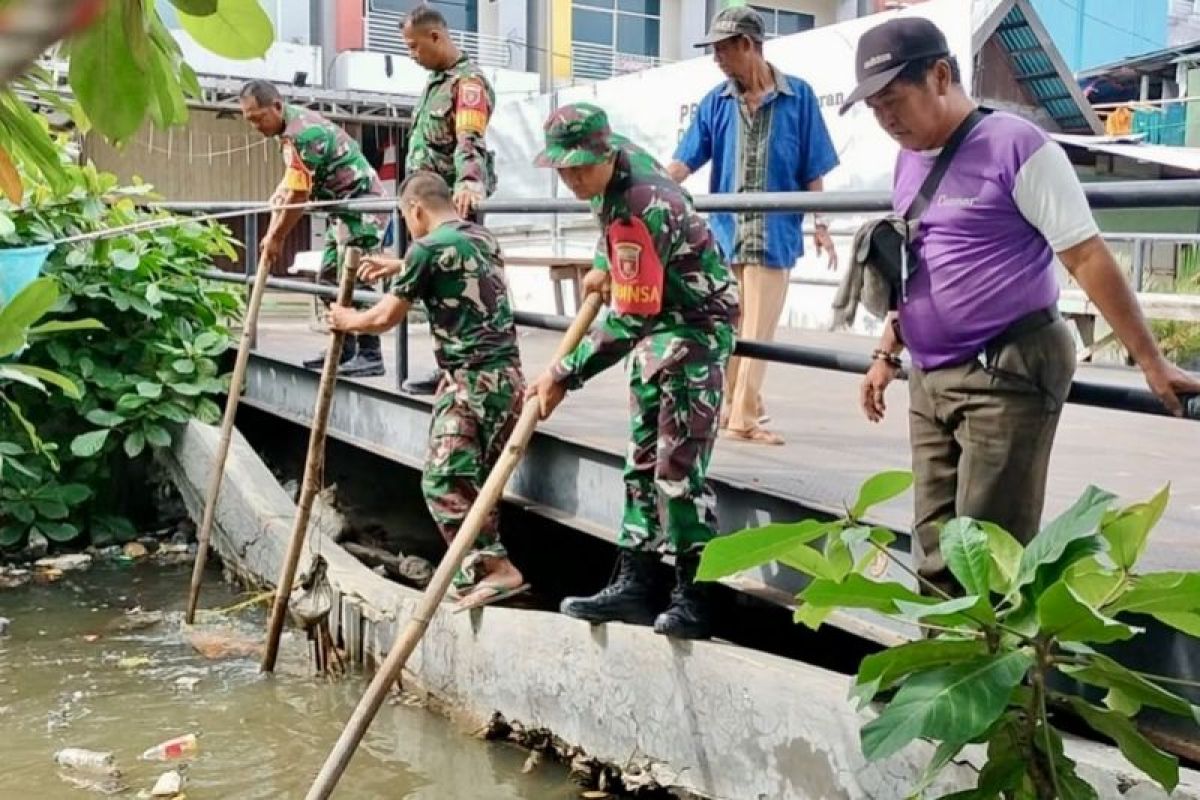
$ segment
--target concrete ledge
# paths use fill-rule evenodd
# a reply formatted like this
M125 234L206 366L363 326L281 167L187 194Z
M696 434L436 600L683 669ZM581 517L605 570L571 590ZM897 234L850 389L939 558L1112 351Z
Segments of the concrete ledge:
M933 751L920 742L889 760L867 764L858 747L858 729L865 719L847 703L849 677L724 643L674 643L646 629L616 624L594 627L556 614L491 607L467 615L438 614L409 665L413 678L441 701L483 720L496 711L528 727L545 727L592 756L622 769L632 764L650 770L660 783L707 797L737 800L844 798L890 800L904 797ZM235 573L255 583L271 583L278 573L296 508L244 439L237 437L230 451L213 544ZM338 597L334 615L337 629L354 659L368 663L381 658L394 639L398 622L415 607L417 593L375 575L323 534L312 531L307 549L324 554ZM1077 740L1068 742L1068 751L1105 800L1166 798L1113 748ZM167 461L193 515L198 518L217 440L217 429L192 422L181 432ZM979 752L948 768L935 790L948 791L973 786ZM1200 773L1185 771L1181 787L1170 796L1179 800L1200 800Z

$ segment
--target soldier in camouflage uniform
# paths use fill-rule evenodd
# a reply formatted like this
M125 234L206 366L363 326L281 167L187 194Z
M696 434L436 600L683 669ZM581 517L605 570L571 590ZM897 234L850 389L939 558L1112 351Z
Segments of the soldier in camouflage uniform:
M455 213L449 188L441 178L431 173L417 173L407 178L400 192L400 208L415 239L402 262L381 256L365 258L359 273L370 280L387 273L398 274L389 295L366 312L335 305L331 309L331 323L337 331L380 333L402 321L413 302L422 301L428 311L436 358L443 375L434 403L422 488L430 512L448 544L454 539L514 428L521 409L524 389L515 329L498 243L485 228L462 219ZM527 588L519 571L509 560L499 537L499 508L492 512L454 581L461 608L470 608L504 599Z
M655 632L683 638L707 638L710 634L708 588L694 582L701 549L716 534L715 497L705 477L718 427L724 372L733 347L738 305L736 284L705 221L694 210L691 198L644 149L611 132L604 111L580 102L555 110L545 125L546 148L537 158L538 165L554 167L575 195L588 201L603 231L585 287L611 293L613 309L588 338L530 388L529 396L538 395L543 415L549 415L565 394L628 355L632 425L625 472L626 498L620 536L620 568L614 582L595 596L563 600L562 612L594 622L617 620L654 625ZM657 549L666 547L676 554L676 585L668 609L655 617Z
M496 182L492 154L486 147L485 134L488 121L495 107L494 91L484 75L452 41L444 16L431 6L418 6L404 21L402 32L413 61L431 72L415 113L405 160L406 174L427 170L438 175L451 187L456 208L462 218L482 224L482 217L477 208L479 202L494 191ZM403 388L412 393L429 394L437 387L438 374L406 381Z
M272 205L290 205L314 200L321 201L376 197L384 199L383 187L374 169L362 154L358 144L339 127L316 112L285 103L277 88L268 81L256 80L245 84L240 99L244 118L265 136L279 138L286 171L272 198ZM339 267L339 245L360 247L366 253L378 251L388 217L376 214L338 212L330 215L330 225L326 233L320 276L321 283L336 284ZM338 371L340 376L363 377L385 374L378 335L346 338ZM304 214L303 208L276 212L260 247L262 257L277 260L284 240ZM325 361L322 355L304 362L306 368L319 369Z

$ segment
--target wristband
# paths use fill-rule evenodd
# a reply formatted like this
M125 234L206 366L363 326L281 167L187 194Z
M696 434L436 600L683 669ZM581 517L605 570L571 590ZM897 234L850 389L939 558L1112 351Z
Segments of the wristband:
M892 367L898 369L902 368L902 361L898 356L881 349L877 349L872 352L872 359L883 361Z

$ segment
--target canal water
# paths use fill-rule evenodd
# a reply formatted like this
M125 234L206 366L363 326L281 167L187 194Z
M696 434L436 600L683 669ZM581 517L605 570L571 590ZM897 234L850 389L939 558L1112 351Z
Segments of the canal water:
M117 796L134 797L174 765L186 764L186 795L189 800L274 800L302 798L366 685L361 675L332 681L312 677L303 635L288 635L275 677L261 677L253 654L210 661L190 645L180 619L190 568L146 565L98 566L83 572L69 572L57 583L0 591L0 616L11 620L9 634L0 638L0 800L87 798L115 788L55 765L55 752L72 746L113 753L127 790ZM580 796L562 767L543 763L526 775L522 770L527 754L508 745L487 743L423 708L398 703L384 705L334 796L362 800L468 800L564 800ZM209 640L235 645L262 640L264 611L260 606L203 626ZM190 733L198 735L199 749L193 758L168 764L139 761L140 754L162 741ZM202 599L204 608L227 608L241 599L212 577Z

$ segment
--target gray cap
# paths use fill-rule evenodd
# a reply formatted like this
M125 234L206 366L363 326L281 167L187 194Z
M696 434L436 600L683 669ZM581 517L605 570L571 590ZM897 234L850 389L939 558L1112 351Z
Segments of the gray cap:
M759 42L765 41L765 24L760 14L750 6L734 6L723 9L713 17L707 36L701 41L696 43L694 47L705 47L737 36L746 36Z

